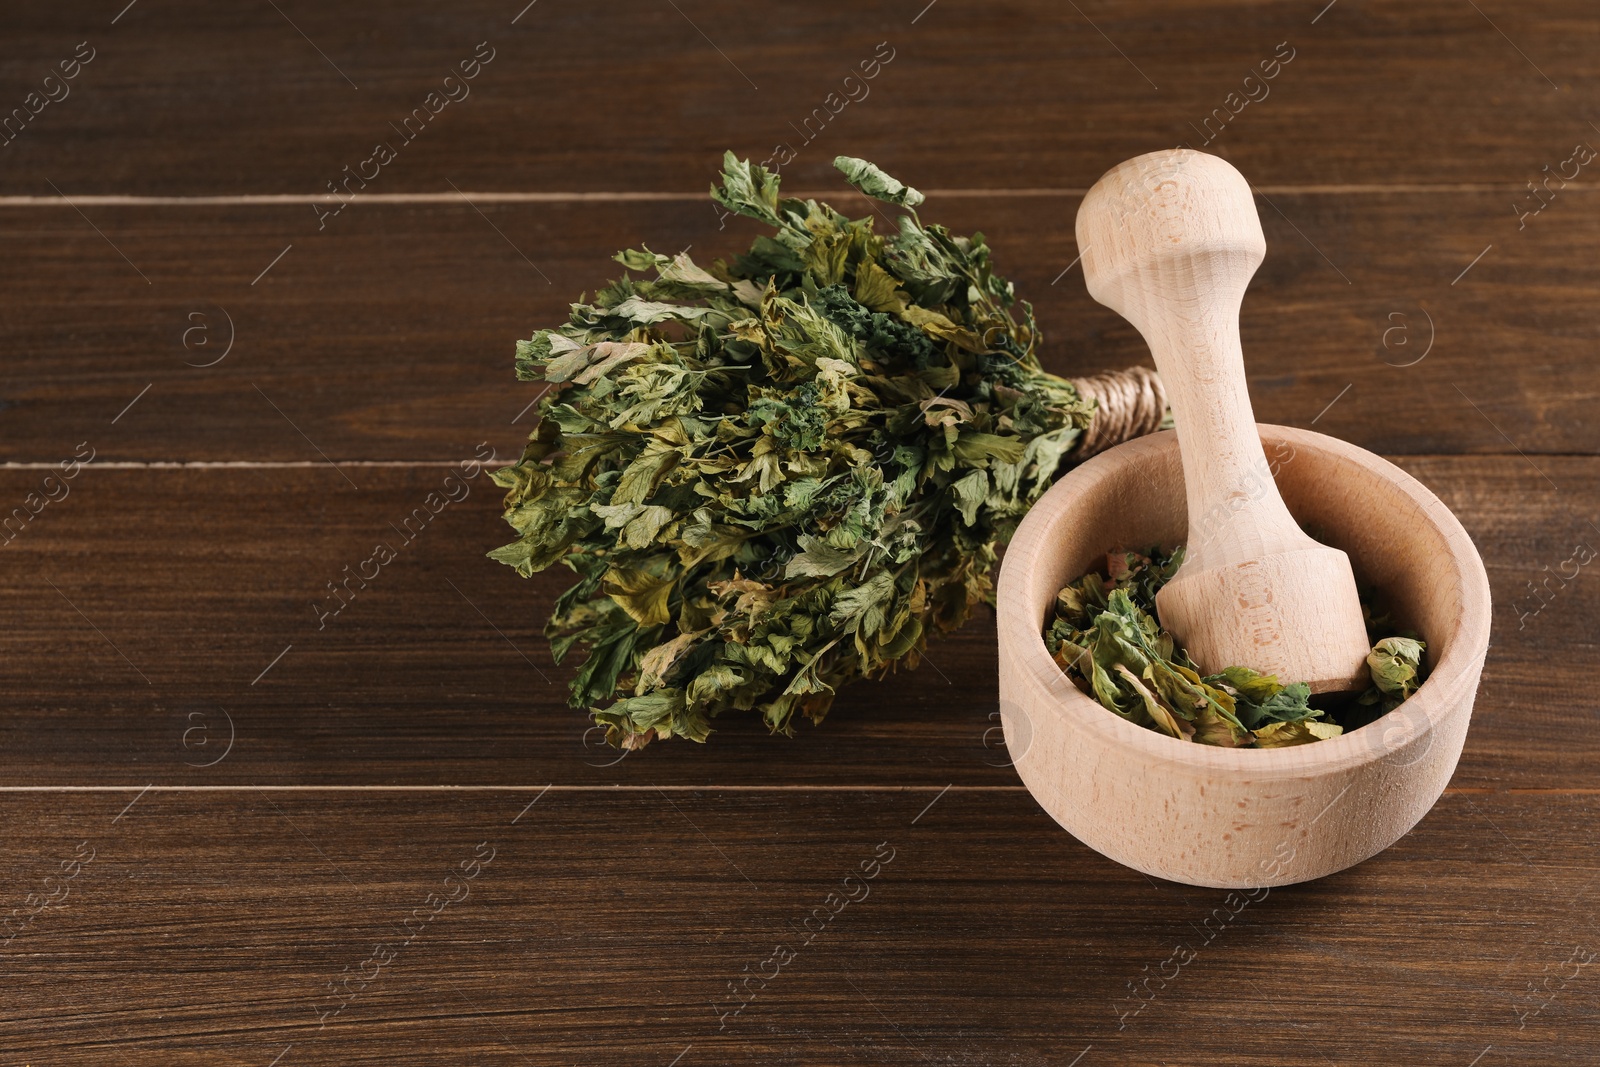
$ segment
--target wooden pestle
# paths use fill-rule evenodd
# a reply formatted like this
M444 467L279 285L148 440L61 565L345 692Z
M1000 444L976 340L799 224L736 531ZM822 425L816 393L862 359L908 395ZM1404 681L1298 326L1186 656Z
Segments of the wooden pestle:
M1365 688L1368 640L1349 558L1343 551L1315 542L1300 529L1279 495L1256 428L1245 377L1237 318L1245 289L1266 252L1250 186L1233 166L1214 156L1180 148L1143 155L1113 168L1088 192L1077 214L1076 233L1089 293L1132 323L1149 344L1170 401L1181 453L1190 522L1186 556L1176 575L1156 595L1159 618L1205 674L1236 665L1275 675L1281 683L1307 682L1314 693Z

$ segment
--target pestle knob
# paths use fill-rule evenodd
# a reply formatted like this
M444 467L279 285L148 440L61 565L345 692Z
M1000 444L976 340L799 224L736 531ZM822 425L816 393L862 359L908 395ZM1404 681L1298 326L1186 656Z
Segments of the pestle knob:
M1281 683L1307 682L1314 693L1364 688L1368 638L1348 556L1313 540L1300 529L1278 494L1256 427L1246 383L1237 319L1244 292L1266 249L1249 184L1233 166L1218 157L1189 150L1167 150L1137 157L1110 170L1088 192L1077 214L1076 232L1089 293L1132 323L1149 344L1170 401L1181 453L1189 516L1187 553L1179 570L1155 597L1160 620L1205 674L1236 665L1275 675Z

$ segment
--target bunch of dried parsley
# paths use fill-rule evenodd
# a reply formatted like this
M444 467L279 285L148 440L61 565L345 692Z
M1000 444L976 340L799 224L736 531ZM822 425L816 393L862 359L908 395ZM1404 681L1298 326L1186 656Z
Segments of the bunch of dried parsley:
M1061 590L1045 633L1046 644L1058 664L1087 695L1125 719L1176 738L1225 747L1281 747L1326 739L1382 716L1408 698L1425 681L1424 642L1403 635L1378 639L1366 660L1372 685L1336 716L1331 709L1312 706L1306 683L1281 684L1277 678L1237 665L1205 678L1157 619L1155 593L1175 574L1184 557L1181 546L1168 554L1154 547L1146 553L1115 551L1108 555L1105 573L1090 572ZM1370 636L1393 628L1390 618L1373 615L1366 597L1362 599Z
M557 601L546 631L558 662L578 643L589 651L570 688L574 707L588 707L613 743L636 748L659 736L705 740L720 713L757 710L772 731L791 733L796 712L820 721L841 685L918 662L930 635L960 627L976 604L992 600L996 548L1053 480L1094 410L1068 381L1041 371L1036 355L1039 336L1027 303L1014 320L1012 285L993 273L983 236L960 237L916 217L922 196L863 160L841 157L834 163L862 193L905 209L891 235L812 200L779 199L778 176L727 154L716 202L772 227L746 254L704 270L688 259L629 250L616 258L633 273L574 307L569 323L517 344L518 377L555 383L521 461L496 473L518 540L489 554L528 575L560 561L579 578Z

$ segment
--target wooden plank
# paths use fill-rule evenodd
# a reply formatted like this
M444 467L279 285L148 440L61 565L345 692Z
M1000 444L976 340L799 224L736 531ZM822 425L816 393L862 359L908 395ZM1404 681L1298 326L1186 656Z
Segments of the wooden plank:
M770 781L776 772L829 781L898 781L903 774L952 774L906 740L943 706L961 709L940 761L958 758L967 774L1012 784L988 714L995 709L992 637L940 653L929 669L864 690L877 703L894 691L893 711L872 717L841 708L837 723L856 721L854 755L823 731L799 745L776 748L760 724L731 722L716 746L664 748L618 762L581 713L565 707L567 670L554 668L539 630L552 598L566 583L564 570L527 582L482 555L510 534L498 516L498 492L484 476L450 487L447 468L350 468L356 489L331 468L283 470L85 470L65 500L48 506L9 545L6 602L15 612L4 641L20 692L4 722L8 752L31 751L31 781L77 782L179 777L182 781L391 782L396 774L426 782L674 781L687 772L704 780ZM463 494L467 496L431 518L425 502L431 492ZM43 474L6 471L19 503ZM382 568L372 564L380 541L397 556Z
M0 642L8 709L0 724L10 783L33 784L447 783L504 785L625 783L1015 785L996 725L994 623L983 611L963 632L937 643L923 668L849 690L820 728L802 724L797 739L770 738L756 722L724 718L709 744L665 743L621 760L586 731L587 718L563 703L570 668L553 666L539 628L568 576L561 570L526 581L482 554L506 538L495 491L481 474L450 489L463 499L430 518L427 497L448 487L446 467L328 467L85 470L1 549L0 605L9 621ZM1600 787L1600 730L1587 693L1600 625L1600 592L1575 546L1599 546L1600 459L1540 456L1555 489L1522 457L1414 457L1401 460L1458 514L1488 561L1498 629L1456 785L1478 788ZM0 471L0 497L10 508L44 487L45 471ZM365 564L381 541L398 557L380 568Z
M620 5L602 20L581 6L482 0L440 8L414 1L375 8L297 3L236 8L141 4L118 14L97 6L53 5L6 13L2 103L9 113L41 89L66 98L33 105L6 150L5 194L164 194L320 193L387 143L397 158L368 170L371 191L530 190L703 190L707 162L728 148L763 159L782 143L797 153L787 169L813 188L837 153L870 156L923 187L1086 187L1114 161L1184 141L1232 157L1253 180L1275 184L1490 182L1512 192L1593 134L1571 101L1592 98L1600 71L1588 42L1590 24L1568 3L1464 5L1445 0L1333 5L1167 0L1128 10L1101 0L1072 8L1037 0L994 6L902 0L805 6L770 22L731 1ZM460 102L426 101L483 41L494 57L471 82L450 89ZM64 89L41 81L85 41L95 56ZM428 119L404 138L396 127L419 107ZM877 56L893 57L865 82L859 70Z
M14 536L0 534L5 783L0 789L0 1049L16 1063L216 1064L959 1063L1327 1065L1590 1064L1600 1040L1592 958L1600 733L1590 697L1600 598L1580 560L1600 536L1600 430L1595 429L1593 195L1580 177L1534 216L1526 189L1595 133L1574 103L1600 90L1588 13L1569 3L1224 4L1217 1L810 4L767 19L723 1L608 6L501 3L209 7L40 5L0 15L0 120L85 40L96 58L0 150L0 518L80 446L96 459ZM992 621L979 617L913 673L854 688L823 725L788 741L732 720L707 745L663 744L619 760L588 735L538 632L561 575L525 582L481 555L506 535L483 475L432 518L427 502L480 443L509 456L526 432L535 387L510 381L510 345L613 274L609 253L639 243L711 258L747 244L752 227L720 220L702 193L723 148L765 157L884 41L895 57L783 170L790 190L838 190L832 155L864 155L933 194L927 218L985 234L1050 331L1049 367L1074 374L1145 359L1138 336L1084 293L1071 230L1080 192L1114 161L1183 139L1286 40L1296 57L1210 144L1255 182L1271 252L1244 311L1256 413L1394 454L1459 514L1489 563L1497 628L1462 766L1436 809L1392 849L1349 872L1254 899L1154 882L1090 852L1057 828L1020 787L996 735ZM480 40L496 58L321 229L312 198L364 158ZM383 541L397 552L334 616L328 592ZM893 849L868 891L811 936L847 876ZM776 945L795 953L737 1015L729 984L770 969Z
M1152 882L1091 852L1054 827L1024 793L555 791L509 794L297 792L6 794L0 799L11 832L0 843L8 899L67 897L36 914L5 947L8 992L0 1011L0 1041L16 1062L218 1063L387 1064L435 1062L438 1051L470 1064L925 1063L1155 1063L1457 1065L1481 1062L1591 1063L1600 1032L1592 954L1594 795L1448 796L1410 836L1368 863L1315 883L1246 896ZM750 979L740 1012L728 985Z
M307 207L110 207L9 209L0 242L0 282L12 296L0 316L2 460L51 462L87 439L106 459L318 461L320 452L338 459L452 460L486 440L507 454L519 446L538 387L513 382L510 367L513 340L564 320L568 303L616 275L615 249L643 244L711 259L747 248L755 224L720 223L708 202L678 203L458 205L361 205L322 235ZM1585 295L1600 284L1592 249L1600 240L1600 217L1577 191L1519 229L1505 197L1491 194L1272 195L1259 203L1270 252L1245 302L1242 330L1258 418L1316 428L1383 453L1600 451L1600 424L1588 416L1600 383L1592 353L1600 334ZM1085 292L1072 233L1077 197L938 199L923 214L991 238L1000 267L1036 306L1047 335L1046 364L1062 374L1084 373L1149 360L1139 335ZM865 215L865 200L840 196L841 207Z

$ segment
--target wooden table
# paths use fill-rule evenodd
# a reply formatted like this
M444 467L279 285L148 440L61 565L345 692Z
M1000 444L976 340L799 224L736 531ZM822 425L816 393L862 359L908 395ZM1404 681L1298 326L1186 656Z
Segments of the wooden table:
M1600 742L1594 679L1600 581L1582 565L1600 544L1596 174L1573 146L1600 144L1595 12L1580 2L1049 3L900 0L834 5L530 2L211 5L116 1L16 7L0 18L0 108L14 109L0 149L0 318L5 682L0 915L6 915L0 1061L9 1064L880 1064L1590 1064L1600 1058L1596 837ZM993 620L941 642L920 670L856 688L792 741L728 720L706 746L667 742L619 760L570 708L539 629L561 575L524 581L483 555L507 537L487 477L407 537L402 552L335 617L328 594L474 453L515 454L537 389L512 381L511 345L614 274L622 246L725 256L755 233L704 197L724 147L759 160L788 143L785 185L863 211L828 165L835 154L865 155L930 195L925 217L984 233L1049 332L1048 367L1076 374L1148 359L1135 333L1084 293L1071 226L1082 190L1117 160L1181 142L1229 157L1256 186L1270 252L1243 309L1257 417L1331 433L1391 457L1443 496L1481 546L1494 587L1497 629L1465 755L1448 793L1410 836L1359 868L1232 908L1223 893L1155 882L1095 855L1055 827L1020 786L998 738ZM844 877L878 857L870 892L821 924ZM333 181L351 196L338 214L314 201Z

